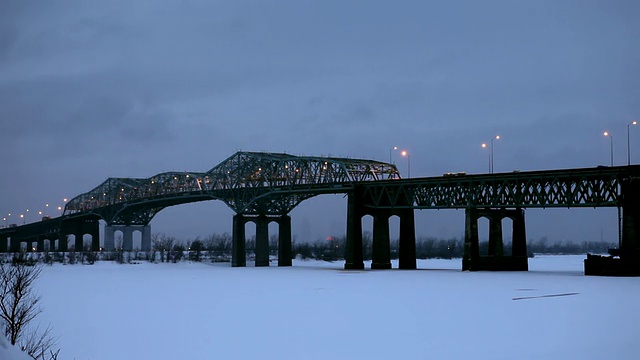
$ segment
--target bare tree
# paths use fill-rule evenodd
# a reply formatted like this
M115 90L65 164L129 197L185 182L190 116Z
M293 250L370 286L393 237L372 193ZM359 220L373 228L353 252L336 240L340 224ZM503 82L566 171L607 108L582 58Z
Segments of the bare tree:
M40 297L33 292L33 283L40 275L42 268L38 266L28 266L21 264L10 265L4 264L0 264L0 318L4 323L4 333L9 339L12 345L16 344L21 334L27 325L42 311L39 306Z
M38 326L34 330L21 337L20 344L20 349L36 360L56 360L60 350L53 350L56 344L56 339L51 334L51 328L47 327L44 331L40 332Z
M3 325L4 334L10 341L13 346L19 343L20 349L36 360L56 360L60 350L53 350L57 340L52 337L50 326L41 332L38 326L30 332L25 331L31 322L42 310L39 305L41 297L33 291L34 284L43 269L39 266L29 266L22 263L0 264L0 321Z

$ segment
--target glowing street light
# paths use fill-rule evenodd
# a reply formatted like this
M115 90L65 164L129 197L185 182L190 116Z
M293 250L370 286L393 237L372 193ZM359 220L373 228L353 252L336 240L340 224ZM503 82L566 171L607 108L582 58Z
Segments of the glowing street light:
M410 154L405 150L404 149L401 153L402 156L406 156L408 161L408 178L410 178L411 177L410 170L411 169L410 164Z
M8 227L8 219L7 217L3 217L3 221L5 222L5 228Z
M630 126L632 125L636 125L639 123L635 120L628 124L627 125L627 150L628 165L630 165Z
M397 150L399 148L396 146L392 146L394 147L390 148L389 153L389 163L392 164L393 164L392 159L392 152L393 150Z
M490 153L488 158L489 160L489 173L491 173L491 167L492 163L491 159L491 156ZM488 147L490 146L485 143L482 143L481 146L483 149Z
M494 140L498 140L501 138L500 135L497 135L490 140L490 145L487 145L487 143L483 143L481 144L482 148L486 148L489 147L490 154L489 155L489 172L492 173L494 172L494 159L493 152L494 144Z
M24 218L25 220L25 215L24 214L20 214L20 218L23 219L23 225L24 223L25 225L25 221Z
M610 166L614 167L613 166L614 162L614 154L613 141L613 137L611 133L607 131L606 130L603 134L604 136L608 136L610 139Z

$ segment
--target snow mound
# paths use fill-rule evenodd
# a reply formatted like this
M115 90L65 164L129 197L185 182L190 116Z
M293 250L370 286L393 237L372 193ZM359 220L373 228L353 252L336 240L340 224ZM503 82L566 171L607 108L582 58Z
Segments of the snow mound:
M32 360L29 356L16 347L10 344L10 342L2 335L0 335L0 359L5 360Z

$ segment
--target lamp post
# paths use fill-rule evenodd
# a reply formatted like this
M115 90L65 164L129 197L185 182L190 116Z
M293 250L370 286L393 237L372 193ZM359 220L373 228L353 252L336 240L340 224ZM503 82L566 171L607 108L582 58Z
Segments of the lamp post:
M491 167L491 173L494 173L494 154L493 150L494 146L494 140L496 140L500 139L500 135L496 135L495 137L491 139L490 144L491 144L490 149Z
M8 221L7 217L3 217L3 221L5 222L5 228L9 227L8 226Z
M608 136L610 139L610 166L613 167L614 163L614 152L613 141L613 137L611 133L607 131L606 130L603 134L604 136Z
M410 154L405 150L404 149L401 153L402 156L406 156L408 161L408 178L412 177L411 176L410 171L411 170L410 163Z
M23 224L25 224L25 220L26 222L24 214L20 214L20 218L23 219Z
M631 123L627 124L627 151L628 165L630 165L630 126L633 125L637 125L638 122L634 120Z
M399 148L396 146L392 146L394 147L390 148L389 153L389 163L392 164L393 164L392 159L392 152L393 150L397 150Z

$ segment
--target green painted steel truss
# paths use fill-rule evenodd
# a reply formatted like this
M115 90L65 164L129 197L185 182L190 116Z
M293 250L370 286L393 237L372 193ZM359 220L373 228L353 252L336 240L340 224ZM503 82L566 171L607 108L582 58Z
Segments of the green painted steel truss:
M70 200L65 207L64 215L97 214L111 224L146 224L161 210L169 206L191 202L217 199L223 201L237 213L284 215L305 199L324 193L341 193L355 183L400 178L398 170L394 165L371 160L330 157L307 157L276 153L238 152L207 172L166 172L147 178L110 178L94 189Z
M621 185L624 181L635 180L640 186L640 165L620 167L605 167L582 169L504 173L489 175L457 175L396 181L385 181L366 184L362 186L361 195L365 206L380 208L402 208L437 209L479 207L504 208L586 207L616 207L621 205L622 198Z

